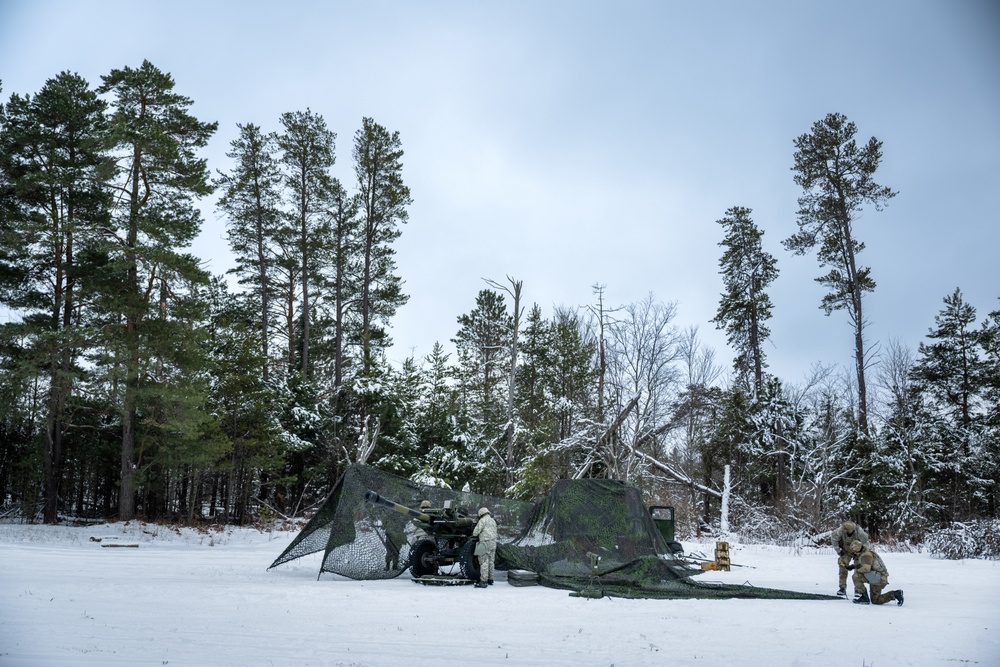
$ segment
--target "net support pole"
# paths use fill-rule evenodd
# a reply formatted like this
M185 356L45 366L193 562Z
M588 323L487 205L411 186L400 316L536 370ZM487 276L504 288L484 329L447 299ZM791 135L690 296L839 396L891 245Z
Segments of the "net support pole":
M723 536L728 536L730 528L729 525L729 501L731 488L730 481L730 464L724 465L724 480L722 497L721 502L721 509L720 528Z

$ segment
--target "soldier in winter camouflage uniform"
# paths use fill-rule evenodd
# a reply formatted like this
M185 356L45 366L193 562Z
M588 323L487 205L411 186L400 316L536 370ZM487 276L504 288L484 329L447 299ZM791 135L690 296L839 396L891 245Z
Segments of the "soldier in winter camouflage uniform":
M880 556L860 541L854 540L849 547L855 561L846 568L855 570L853 580L855 591L854 604L872 604L881 605L893 600L897 600L897 605L902 605L904 600L902 590L882 592L888 583L888 571ZM870 587L871 591L870 597L865 587L866 582Z
M850 546L853 541L857 540L870 547L868 535L861 527L849 521L844 523L831 533L831 543L838 555L839 577L839 587L836 596L846 598L846 586L848 571L847 567L852 557Z
M493 576L498 535L497 525L488 508L483 507L478 510L479 521L473 531L473 537L478 537L475 553L479 560L480 572L480 581L476 583L476 588L485 588L493 583Z

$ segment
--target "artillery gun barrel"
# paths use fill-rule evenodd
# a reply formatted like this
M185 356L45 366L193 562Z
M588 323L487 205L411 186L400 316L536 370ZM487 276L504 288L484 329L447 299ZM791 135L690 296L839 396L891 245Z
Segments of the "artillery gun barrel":
M400 513L427 524L431 524L433 520L431 516L382 497L377 493L371 490L367 490L364 495L364 499L368 502L386 507Z

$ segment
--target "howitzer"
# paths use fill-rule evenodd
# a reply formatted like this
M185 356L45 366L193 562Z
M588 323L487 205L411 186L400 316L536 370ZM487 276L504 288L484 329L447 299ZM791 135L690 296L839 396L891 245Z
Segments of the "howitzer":
M475 546L478 540L471 536L479 518L467 516L461 509L452 507L451 501L446 501L445 507L418 511L385 498L369 489L364 495L364 501L387 508L409 517L414 525L423 533L423 537L411 545L409 561L411 574L414 578L438 574L441 567L458 563L463 577L472 580L479 580L478 560L474 554Z

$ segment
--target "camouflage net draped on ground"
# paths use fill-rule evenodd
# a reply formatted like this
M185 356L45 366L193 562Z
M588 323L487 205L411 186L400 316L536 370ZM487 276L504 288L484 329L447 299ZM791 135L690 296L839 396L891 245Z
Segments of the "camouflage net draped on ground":
M366 502L363 497L370 490L387 499L415 509L426 499L435 507L442 507L449 499L474 516L479 507L488 505L497 521L499 532L499 544L510 542L518 537L535 509L535 504L422 485L362 464L351 464L320 509L273 564L271 568L312 553L325 552L319 573L332 573L359 580L385 579L397 577L408 569L413 526L407 517L384 507Z
M693 582L689 577L702 571L672 556L644 504L639 490L615 480L560 480L546 499L533 503L421 485L361 464L350 465L321 508L273 564L272 568L308 554L324 552L320 571L360 580L396 578L408 568L413 527L405 515L363 500L367 490L408 507L417 508L423 499L440 508L448 500L473 516L478 507L488 506L499 524L497 567L502 570L520 569L537 573L540 585L577 591L600 591L603 595L649 598L718 598L837 599L833 597L773 589Z

